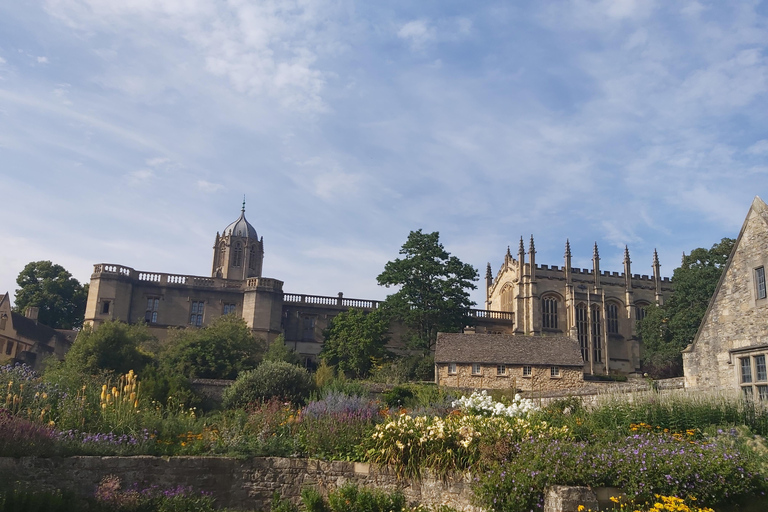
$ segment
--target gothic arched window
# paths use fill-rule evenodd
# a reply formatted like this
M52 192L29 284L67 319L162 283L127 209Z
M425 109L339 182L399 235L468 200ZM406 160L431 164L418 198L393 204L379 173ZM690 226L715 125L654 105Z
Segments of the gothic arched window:
M256 262L257 258L256 253L257 255L256 247L255 245L251 245L249 252L249 261L248 266L250 270L256 270L257 260Z
M619 306L615 303L611 302L606 305L606 328L608 334L619 334Z
M232 267L240 267L242 264L243 251L242 246L240 242L236 242L234 245L232 261Z
M600 312L600 306L597 304L593 304L591 308L592 340L594 362L602 362L602 345L601 341L602 335L601 317Z
M588 313L586 305L582 303L576 306L576 319L577 335L581 351L582 358L585 362L589 362L589 332Z
M507 284L501 291L501 311L513 312L513 288Z
M558 301L556 297L549 296L542 299L542 327L545 329L558 329Z
M219 246L218 265L220 267L224 267L226 263L226 243L222 241Z

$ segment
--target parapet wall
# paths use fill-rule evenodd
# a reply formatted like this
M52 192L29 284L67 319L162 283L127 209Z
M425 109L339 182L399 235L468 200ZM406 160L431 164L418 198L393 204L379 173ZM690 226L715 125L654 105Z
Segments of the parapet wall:
M181 485L212 494L218 506L247 511L268 511L274 491L279 492L282 497L298 503L303 487L315 487L324 494L349 482L364 486L390 490L401 489L411 505L419 503L430 506L444 504L468 512L479 512L471 503L471 490L468 476L446 481L431 478L415 481L398 479L391 471L360 463L342 462L328 462L305 459L267 457L241 460L222 457L166 457L136 456L132 457L104 457L0 458L0 479L6 482L20 481L41 489L68 489L85 496L92 495L101 479L111 474L119 477L124 488L136 483L140 486L156 485L162 488L174 488Z

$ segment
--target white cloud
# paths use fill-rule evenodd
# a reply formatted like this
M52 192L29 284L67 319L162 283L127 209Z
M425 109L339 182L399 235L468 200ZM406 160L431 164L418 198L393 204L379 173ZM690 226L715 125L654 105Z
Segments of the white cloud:
M238 1L222 3L215 0L165 1L131 0L116 2L109 0L47 0L48 11L83 32L104 31L117 32L144 45L152 45L158 30L184 38L197 50L199 60L208 72L226 79L237 92L252 95L261 95L278 100L283 107L293 110L315 112L327 110L322 94L326 83L326 72L316 67L319 53L334 53L339 50L332 15L337 7L335 0L298 0L253 3ZM141 91L142 84L136 83L133 88Z
M155 174L151 170L147 169L141 169L132 172L126 175L127 183L132 186L136 186L144 184L155 178Z
M197 186L198 190L208 193L214 193L220 190L224 190L224 186L221 184L214 183L204 180L197 180Z
M403 39L409 42L413 50L420 50L428 43L433 42L436 38L436 30L426 20L413 20L402 25L397 34L399 38Z
M746 149L746 153L756 155L760 155L768 153L768 139L763 139L753 144Z
M43 56L38 56L36 59L38 63L40 63L45 64L49 62L47 57Z
M4 58L0 57L0 65L5 64L7 62Z

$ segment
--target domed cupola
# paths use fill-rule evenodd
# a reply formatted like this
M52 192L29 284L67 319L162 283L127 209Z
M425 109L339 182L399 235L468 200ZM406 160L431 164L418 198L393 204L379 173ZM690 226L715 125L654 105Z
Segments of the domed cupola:
M256 230L245 218L245 199L244 201L239 218L227 226L221 235L217 232L214 249L212 276L235 280L242 280L252 277L261 277L263 258L263 237L259 240Z
M238 219L228 225L223 231L224 235L236 236L240 237L258 239L257 233L255 229L245 218L245 201L241 210L241 213Z

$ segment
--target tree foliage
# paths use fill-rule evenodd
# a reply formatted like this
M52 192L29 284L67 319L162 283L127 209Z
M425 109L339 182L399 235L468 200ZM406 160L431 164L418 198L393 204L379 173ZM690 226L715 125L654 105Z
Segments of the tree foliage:
M242 407L255 403L266 401L274 398L295 403L301 403L308 397L313 387L312 378L304 368L282 361L265 361L253 370L242 372L231 386L224 391L223 398L223 405L227 408Z
M201 328L189 328L177 331L168 338L166 349L162 352L161 365L166 372L188 378L234 379L239 372L255 368L263 354L264 348L261 342L255 339L243 319L232 315L226 315L217 319L208 326Z
M367 314L360 309L351 309L333 318L328 329L324 332L325 340L319 356L327 363L334 366L346 375L358 378L362 378L367 376L375 359L384 357L388 326L379 312L375 311Z
M735 239L724 238L709 249L697 248L683 258L681 266L674 270L672 279L675 289L668 301L662 307L650 306L647 310L646 317L640 322L639 331L642 338L644 351L642 364L646 371L658 377L682 375L682 362L681 351L693 341L735 242Z
M69 371L89 375L96 375L103 372L111 372L117 374L126 374L130 369L138 373L152 360L151 356L142 349L144 344L151 342L154 338L143 325L131 325L116 321L110 321L93 328L89 326L84 327L79 333L71 348L66 354L64 365Z
M263 358L264 361L283 361L292 364L299 364L299 356L285 344L285 339L283 334L281 334L271 343L270 343Z
M48 261L38 261L28 263L18 276L16 282L20 288L15 291L15 311L23 314L28 307L39 307L38 321L53 328L70 329L81 326L83 322L88 291L88 285L83 286L65 269L61 266Z
M438 331L457 332L469 322L468 310L474 303L470 299L468 290L475 289L478 273L476 269L448 253L439 241L439 232L425 233L419 230L410 233L399 253L405 256L386 263L384 271L377 277L378 285L400 287L397 292L388 296L382 305L385 311L408 327L411 333L411 347L427 351L434 347Z

